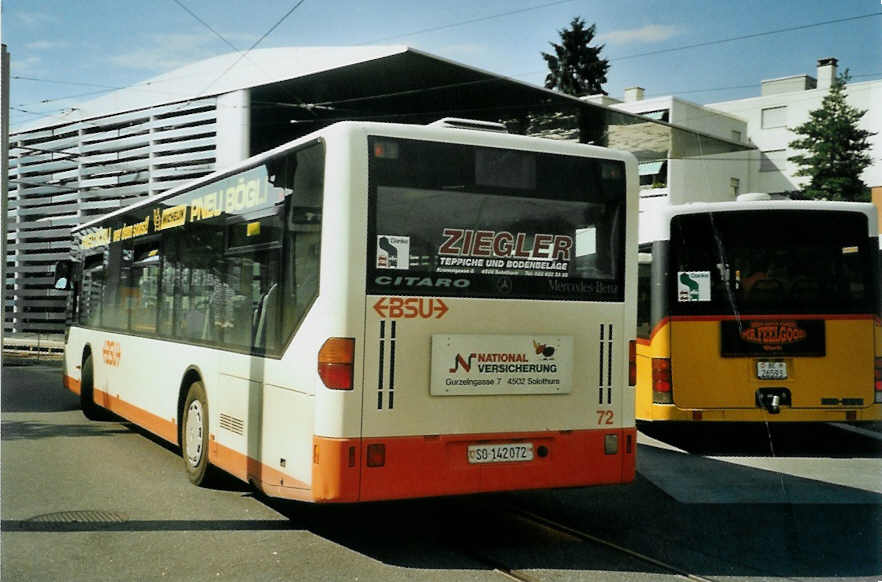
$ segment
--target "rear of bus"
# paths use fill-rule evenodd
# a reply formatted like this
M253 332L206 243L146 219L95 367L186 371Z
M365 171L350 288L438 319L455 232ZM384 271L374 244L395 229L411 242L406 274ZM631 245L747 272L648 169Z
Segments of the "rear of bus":
M642 249L652 254L641 254L641 337L638 349L638 419L650 421L865 421L882 419L882 385L880 371L879 271L875 208L869 204L782 201L694 205L674 210L664 219L670 233Z
M352 158L367 160L363 239L352 245L353 263L364 262L364 326L351 341L355 375L350 392L333 400L344 420L336 433L316 434L316 450L327 448L343 468L314 470L313 495L320 501L358 501L628 482L633 479L635 443L633 388L629 387L629 340L633 339L636 271L636 245L636 174L633 156L600 148L480 131L362 124L363 138L353 139ZM354 182L353 216L360 216L358 182ZM360 424L346 423L357 405ZM329 389L318 394L318 405L334 391Z

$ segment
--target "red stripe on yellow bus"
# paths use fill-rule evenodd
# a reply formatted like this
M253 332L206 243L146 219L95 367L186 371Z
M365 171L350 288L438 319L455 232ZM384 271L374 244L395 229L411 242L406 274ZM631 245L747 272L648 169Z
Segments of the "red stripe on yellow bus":
M385 444L385 466L362 468L360 501L462 494L481 492L581 486L588 484L612 484L633 481L635 468L636 429L562 431L524 433L372 438L362 439L363 453L370 444ZM511 442L533 442L534 461L516 463L469 464L467 456L468 446L472 444L505 443ZM604 454L604 442L606 435L618 435L619 454ZM538 456L539 446L545 446L549 452L545 457ZM630 452L626 452L627 441L630 437Z
M81 391L81 382L65 374L63 377L63 385L69 390L75 394L79 395Z
M163 418L112 395L94 388L93 395L95 403L125 418L168 441L174 444L178 444L178 433L176 421Z
M643 345L650 345L658 332L671 322L687 322L692 321L701 322L712 321L761 320L799 319L806 320L864 320L873 319L879 322L879 317L873 314L766 314L748 315L739 315L741 316L729 315L683 316L668 316L661 319L653 328L648 339L638 337L637 342Z

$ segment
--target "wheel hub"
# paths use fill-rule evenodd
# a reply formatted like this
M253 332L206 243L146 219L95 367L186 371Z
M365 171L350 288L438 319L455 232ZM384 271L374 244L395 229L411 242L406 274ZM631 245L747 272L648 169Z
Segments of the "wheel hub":
M188 463L194 467L200 463L203 453L203 409L201 404L198 400L194 400L189 406L187 413L185 429L186 436L185 451Z

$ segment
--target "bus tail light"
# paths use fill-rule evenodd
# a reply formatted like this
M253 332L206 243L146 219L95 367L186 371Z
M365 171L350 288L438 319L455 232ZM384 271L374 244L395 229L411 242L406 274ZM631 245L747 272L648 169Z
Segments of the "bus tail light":
M667 358L652 358L652 379L653 403L658 404L673 404L672 387L671 361Z
M353 386L354 338L347 338L333 337L327 339L318 352L318 373L325 386L330 389L351 390Z
M379 443L376 443L367 445L366 458L366 463L368 467L381 467L385 465L385 444Z
M629 386L635 386L637 381L636 347L636 340L629 340L629 372L628 376Z
M874 403L878 404L882 403L882 358L875 358L875 372L874 395Z

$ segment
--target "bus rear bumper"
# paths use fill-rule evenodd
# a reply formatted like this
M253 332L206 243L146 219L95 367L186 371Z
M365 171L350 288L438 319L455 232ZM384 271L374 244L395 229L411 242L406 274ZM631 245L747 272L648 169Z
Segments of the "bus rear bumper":
M651 405L650 410L651 416L647 418L638 418L638 420L652 422L774 422L865 422L882 420L882 405L875 404L860 408L834 407L824 408L799 408L781 407L779 413L773 414L764 409L758 408L687 409L682 409L672 405Z
M379 437L360 439L336 439L314 438L313 500L319 502L353 502L547 488L558 488L631 482L635 472L636 428L612 428L608 430L549 431L499 434L435 435L411 437ZM469 461L469 445L532 443L533 459L528 461L475 463ZM382 465L377 453L382 449ZM617 449L610 453L613 441Z

